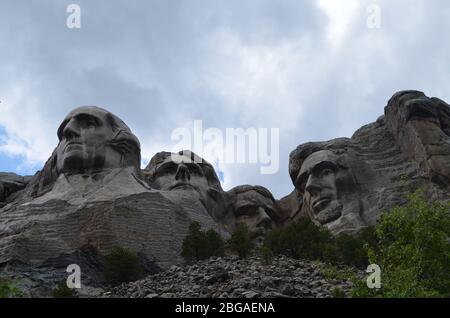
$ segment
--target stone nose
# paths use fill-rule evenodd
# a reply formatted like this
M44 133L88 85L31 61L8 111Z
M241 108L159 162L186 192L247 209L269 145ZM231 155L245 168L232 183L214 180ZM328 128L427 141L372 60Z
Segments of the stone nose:
M257 225L258 227L262 227L266 229L270 229L272 226L272 221L270 217L266 212L264 208L260 207L258 209L259 214L257 215L259 216Z
M178 166L177 171L175 176L176 180L180 180L185 181L190 180L190 174L188 169L186 165L182 163Z
M71 139L75 137L79 137L80 135L80 133L79 126L77 122L73 117L66 125L63 130L63 136L67 138L65 139Z
M312 196L318 195L320 193L321 189L318 178L316 178L312 173L308 178L307 182L305 186L305 190Z

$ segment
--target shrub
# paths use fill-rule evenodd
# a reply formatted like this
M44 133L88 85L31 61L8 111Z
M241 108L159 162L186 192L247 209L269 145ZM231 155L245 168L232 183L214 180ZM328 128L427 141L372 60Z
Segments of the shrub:
M367 250L368 246L375 246L376 242L373 228L368 228L364 230L356 237L344 234L333 237L329 231L324 227L318 226L309 219L305 218L301 218L296 222L291 224L284 228L275 229L268 233L264 243L274 254L281 254L298 259L301 258L313 260L319 260L335 264L342 264L360 267L364 267L368 265L368 259Z
M384 297L450 297L450 245L448 241L450 234L450 204L427 201L423 190L418 190L409 197L408 203L404 206L396 207L389 212L382 215L376 227L376 236L379 242L377 248L369 247L369 258L371 263L378 264L381 269L381 278L382 288L376 293L361 284L355 288L354 296L363 297L377 296Z
M52 294L53 298L77 298L77 294L75 290L68 287L65 281L62 281L54 290L53 288Z
M22 295L19 289L17 288L15 283L9 278L0 278L0 298L14 298L21 297Z
M208 257L211 256L223 256L224 254L224 246L225 246L224 242L222 238L216 231L212 230L208 230L206 233L206 239L208 243L207 246L208 253Z
M363 230L359 235L355 237L345 234L340 234L335 238L334 242L336 249L337 261L346 265L349 265L361 268L366 268L369 263L368 254L367 252L369 247L376 248L377 244L374 228L370 227Z
M267 265L271 264L273 258L273 254L270 248L266 246L262 246L260 249L260 256L263 262L263 264Z
M121 283L133 281L137 280L143 276L143 270L139 260L138 256L132 252L126 250L122 248L116 248L109 254L104 257L105 272L104 273L105 279L107 283L113 286L120 285Z
M346 296L345 292L340 288L338 287L334 287L331 292L332 297L335 298L345 298Z
M237 227L235 231L227 243L229 248L233 251L237 252L241 259L246 258L251 251L253 249L254 245L251 239L250 233L246 224L240 223Z
M220 235L216 231L212 230L208 230L206 233L201 230L201 225L197 222L193 222L189 228L189 233L183 241L181 255L187 263L191 262L206 259L212 256L223 256L224 252L224 242Z
M264 241L264 246L268 247L274 254L282 254L296 259L303 258L314 260L319 259L331 259L335 257L335 251L331 243L332 240L329 231L316 225L310 220L306 218L302 218L284 228L276 229L269 232Z
M353 281L356 277L356 273L353 268L344 266L345 267L339 267L335 265L329 264L328 263L316 262L315 265L320 271L324 278L328 280L336 280L340 281L347 280L351 280Z

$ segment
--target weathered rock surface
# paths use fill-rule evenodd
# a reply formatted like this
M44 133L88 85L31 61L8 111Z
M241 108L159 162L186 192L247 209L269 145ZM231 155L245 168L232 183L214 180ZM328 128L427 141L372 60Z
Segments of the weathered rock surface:
M73 263L81 265L85 283L96 288L103 283L101 257L117 246L137 253L149 274L182 262L180 255L182 242L192 221L197 221L206 229L213 228L226 239L238 223L247 223L256 241L261 241L269 228L286 225L300 217L308 217L336 233L355 233L368 226L375 224L381 212L404 203L408 193L423 186L432 200L450 201L450 105L436 98L429 98L417 90L396 93L389 101L383 116L356 131L351 138L339 138L323 142L311 142L300 145L289 156L289 173L295 190L283 198L275 200L268 189L257 186L239 186L227 192L223 190L212 165L190 151L175 153L162 152L155 155L146 169L140 170L140 144L137 138L123 121L106 110L92 106L76 108L63 120L57 132L59 143L41 171L31 178L0 172L0 270L4 273L14 273L27 277L28 285L49 286L67 276L66 266ZM270 292L304 297L307 290L295 291L296 285L274 291L276 284L260 286L264 275L270 276L272 268L234 260L236 268L232 269L229 260L215 260L222 267L193 275L200 281L206 280L199 288L208 296L265 296ZM159 286L175 272L155 276L155 289L146 294L162 296L184 295L185 291ZM244 275L256 280L246 282ZM213 272L224 273L216 277ZM193 295L202 296L198 290ZM319 294L328 295L322 289Z
M153 156L148 165L142 172L144 179L152 189L159 190L162 195L170 201L189 214L198 214L209 215L215 223L220 229L220 234L225 237L229 237L224 225L224 219L228 213L231 204L229 195L223 191L219 180L212 165L205 160L189 150L185 150L178 153L160 152Z
M262 186L242 185L233 188L227 192L231 199L231 203L228 215L224 220L228 230L233 233L239 224L245 224L248 228L251 238L257 243L262 243L267 232L279 225L281 221L279 210L277 203L270 191Z
M426 97L423 93L414 91L396 93L386 106L385 114L375 122L362 127L350 138L340 138L325 142L311 142L300 145L290 155L289 171L299 199L299 208L295 217L295 207L288 222L299 216L308 216L316 222L327 227L334 233L355 233L367 226L375 224L380 213L405 202L408 193L420 187L424 187L432 200L450 200L448 177L450 173L450 137L449 130L450 106L441 100Z
M112 288L104 293L104 297L115 297L148 298L183 297L202 298L206 297L223 298L287 298L291 297L314 298L331 298L333 289L339 288L348 296L353 284L346 280L326 280L317 264L306 260L296 260L281 256L273 259L272 264L264 265L258 257L252 257L242 260L235 257L212 258L189 266L173 266L167 271L146 277L145 279ZM360 271L354 270L357 274L362 275Z
M183 206L174 202L162 191L152 189L141 177L139 141L121 120L105 110L97 107L81 107L70 113L64 120L58 130L59 143L42 170L36 174L17 198L0 209L0 267L5 271L29 274L31 280L42 278L42 273L39 269L45 268L55 280L72 263L80 265L86 281L94 285L102 283L101 256L119 247L136 253L149 270L164 269L182 261L180 254L182 242L192 221L197 221L206 229L221 231L207 210L196 210L194 205ZM87 248L95 251L88 258L82 251Z
M77 189L73 189L63 176L55 185L56 193L52 191L29 202L18 205L8 205L2 211L0 221L0 263L19 262L37 266L42 266L65 254L72 254L84 246L93 246L101 254L106 254L116 247L122 247L142 255L159 266L165 268L180 261L181 242L187 234L187 229L193 220L211 228L218 227L208 215L195 214L195 210L187 212L180 209L158 192L149 190L131 181L125 174L126 170L121 169L119 174L111 178L108 185L105 180L101 187L95 191L76 195ZM118 185L124 185L122 193L113 188ZM59 267L65 267L72 263L65 263L61 260Z
M27 176L23 177L13 173L0 172L0 208L8 203L13 201L17 196L19 191L25 188L31 179L31 176Z

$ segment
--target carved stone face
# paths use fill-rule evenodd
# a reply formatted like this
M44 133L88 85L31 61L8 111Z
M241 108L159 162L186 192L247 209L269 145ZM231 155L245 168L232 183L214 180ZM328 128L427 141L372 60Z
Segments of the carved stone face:
M170 199L181 203L187 195L190 201L198 201L216 221L223 218L228 204L225 193L222 189L218 178L214 170L213 166L192 152L186 150L178 153L162 152L156 154L143 172L145 179L152 188L159 190L172 192L166 194Z
M152 186L161 190L191 190L202 193L207 191L209 187L208 181L203 169L199 164L194 162L191 160L183 160L183 156L176 154L172 154L172 156L168 156L164 161L157 166L152 178L153 179Z
M109 168L117 168L133 164L134 165L138 164L140 157L138 142L123 122L109 112L97 107L90 106L88 107L80 107L71 112L63 121L58 130L59 143L56 150L56 163L58 173L76 173L89 172ZM131 154L134 160L128 161L125 158Z
M343 168L339 163L339 158L333 152L326 150L323 150L313 153L306 158L302 165L297 177L295 186L299 192L303 194L303 199L307 206L312 218L322 224L327 224L341 217L346 200L345 193L349 191L352 186L351 177L347 169Z
M247 225L251 236L254 239L263 239L268 231L272 229L274 225L275 209L276 211L274 199L268 197L255 189L249 188L241 192L232 190L230 191L236 193L235 200L233 205L235 218L235 223L238 224L242 223Z

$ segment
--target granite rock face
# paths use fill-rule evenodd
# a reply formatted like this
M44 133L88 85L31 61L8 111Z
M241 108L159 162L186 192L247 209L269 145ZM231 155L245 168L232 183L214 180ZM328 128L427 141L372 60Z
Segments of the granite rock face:
M201 213L204 215L209 215L218 225L222 225L227 212L230 208L230 197L222 188L219 180L212 165L204 159L189 150L185 150L178 153L160 152L153 156L148 165L143 171L144 179L152 189L159 190L162 195L182 209L196 213ZM226 236L226 230L222 226L221 233Z
M275 199L269 190L261 186L242 185L233 188L228 191L231 201L231 208L227 218L223 221L230 233L234 232L239 224L245 224L248 228L251 238L258 244L262 243L267 232L279 225L281 220L279 209Z
M310 142L298 146L289 156L289 171L294 191L277 201L268 190L259 186L243 185L224 192L212 165L191 151L157 153L144 170L140 168L141 156L139 140L122 120L105 110L94 106L80 107L71 112L62 122L57 132L59 143L41 171L32 177L23 177L8 173L0 173L0 272L22 274L30 280L30 285L46 282L51 286L67 276L66 267L74 263L82 267L83 282L92 286L102 286L102 256L119 247L135 252L149 274L182 263L180 253L183 240L191 223L196 220L205 229L214 229L227 239L241 222L247 225L255 241L260 243L271 228L287 225L301 217L309 217L335 234L344 233L355 234L364 228L375 224L381 212L404 203L409 193L420 187L424 188L432 200L450 201L450 106L440 99L428 97L417 91L403 91L395 94L389 101L382 116L373 123L363 126L350 138L339 138L322 142ZM267 291L255 288L244 292L261 295Z
M432 182L448 189L450 185L450 108L448 104L437 98L430 98L421 92L415 91L403 91L394 95L389 102L385 110L387 125L394 136L398 144L410 159L418 163L421 169L425 172Z
M367 226L374 225L381 212L403 203L408 193L423 186L433 200L449 200L450 148L449 120L450 106L439 99L426 97L423 93L415 91L403 91L395 94L389 101L385 109L385 114L376 121L361 128L350 138L340 138L325 142L312 142L299 145L290 155L289 172L297 194L299 209L292 209L288 222L302 216L308 216L317 223L327 227L335 234L342 233L354 234Z
M24 189L31 179L30 176L23 177L13 173L8 173L0 172L0 208L8 203L13 201L18 195L20 191Z
M99 265L102 256L119 247L135 252L150 271L167 268L182 261L180 254L182 242L192 221L197 221L206 229L212 228L220 231L219 226L207 211L183 206L173 200L163 191L152 189L144 180L140 167L140 146L138 140L120 119L102 108L88 106L75 109L64 119L58 131L59 143L42 170L35 175L17 198L0 209L0 266L6 271L32 273L39 279L41 272L29 269L52 268L55 276L47 280L57 279L57 273L64 273L68 265L74 263L80 265L86 277L85 283L99 284L103 281ZM6 189L19 189L22 185L20 179L11 177L2 179L2 187ZM81 250L95 250L88 258Z

